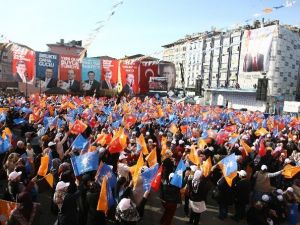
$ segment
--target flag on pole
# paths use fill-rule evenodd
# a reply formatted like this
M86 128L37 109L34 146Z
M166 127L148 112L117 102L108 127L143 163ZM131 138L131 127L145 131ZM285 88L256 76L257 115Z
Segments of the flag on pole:
M231 154L223 159L219 162L219 165L222 171L224 177L226 181L230 187L232 186L232 182L234 178L237 174L237 163L236 159L235 154Z
M179 188L182 188L183 174L183 173L186 169L186 166L183 160L181 159L174 173L174 174L173 178L172 178L170 183L175 186Z
M154 178L151 183L151 187L153 191L157 192L159 190L161 183L162 170L162 166L160 166Z
M154 148L146 158L146 160L151 168L153 166L157 163L157 155L156 148Z

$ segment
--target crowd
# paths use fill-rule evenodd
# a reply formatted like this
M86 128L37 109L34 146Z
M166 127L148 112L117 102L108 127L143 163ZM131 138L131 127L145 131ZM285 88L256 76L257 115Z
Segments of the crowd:
M86 225L107 224L109 220L117 224L143 224L144 209L150 193L155 191L159 192L163 212L159 224L166 225L171 224L179 204L183 204L184 211L189 220L189 224L197 225L207 209L206 203L210 194L220 207L218 217L221 221L227 219L229 206L234 205L234 215L232 221L246 220L248 225L280 224L284 222L297 223L298 204L300 203L300 180L299 173L300 147L299 118L291 116L265 115L258 111L254 112L207 106L193 105L177 102L169 98L154 97L122 99L106 98L59 96L42 96L34 95L27 99L21 96L4 96L0 97L0 118L2 134L0 142L0 157L2 164L1 179L6 185L2 203L18 202L7 219L8 225L31 225L42 224L40 220L42 202L37 202L39 194L46 188L50 191L52 202L50 212L57 216L56 225Z

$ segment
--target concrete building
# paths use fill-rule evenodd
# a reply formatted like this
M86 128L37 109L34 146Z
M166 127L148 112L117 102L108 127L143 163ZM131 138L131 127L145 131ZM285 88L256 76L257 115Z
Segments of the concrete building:
M74 40L65 44L64 39L61 39L60 42L58 42L54 44L47 44L48 48L49 47L48 51L56 54L60 54L72 56L80 56L81 52L85 49L82 46L82 41L76 41ZM86 51L85 56L86 58L87 53Z
M185 88L195 91L197 78L202 81L203 85L205 103L215 105L227 105L234 108L245 108L270 112L280 112L283 106L283 100L294 100L300 98L299 82L300 72L300 32L297 28L288 26L280 25L278 21L263 23L256 21L253 26L246 26L224 32L216 32L216 31L201 33L187 37L176 42L162 46L165 48L163 58L176 64L183 63L185 74ZM249 69L245 69L247 56L250 53L249 44L253 42L260 47L251 47L256 51L266 51L265 55L261 57L260 63L263 68ZM266 77L268 79L267 96L267 101L260 101L256 100L256 91L258 79ZM256 66L256 56L250 59L254 61ZM265 42L270 44L270 46L266 46ZM250 34L254 35L250 40ZM252 39L256 35L258 35L256 39Z

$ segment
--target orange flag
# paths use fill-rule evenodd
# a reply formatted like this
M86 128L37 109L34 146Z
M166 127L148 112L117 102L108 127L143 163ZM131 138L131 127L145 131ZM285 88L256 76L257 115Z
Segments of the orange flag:
M203 162L202 167L203 172L203 176L207 177L209 175L212 168L212 164L210 156L208 159Z
M268 133L269 133L265 128L261 127L261 128L256 131L255 130L255 135L258 136L262 136Z
M172 123L169 129L170 132L174 134L173 135L177 133L178 129L176 125Z
M142 152L140 152L140 155L137 162L134 173L132 180L133 180L134 186L136 186L141 170L144 164L144 161Z
M54 180L53 174L51 173L50 173L44 177L50 186L52 188L53 188Z
M101 190L99 196L97 207L97 211L102 211L106 213L104 214L106 214L109 208L108 206L107 193L107 177L105 176L104 175L101 186Z
M46 176L46 175L48 171L49 157L47 154L46 156L42 156L41 159L41 163L38 171L38 175L43 177Z
M205 140L201 139L200 138L198 142L198 146L202 151L204 149L207 144Z
M166 154L165 153L167 149L167 144L166 146L167 141L167 137L164 137L164 135L161 139L161 147L162 145L161 154L162 156Z
M246 155L247 155L252 152L252 150L250 146L243 140L241 140L240 143L243 148L244 148Z
M0 223L1 225L5 225L7 221L8 220L11 213L16 207L18 204L14 202L7 201L0 199Z
M149 167L150 167L154 166L157 162L157 157L156 148L154 148L146 158L147 163L148 161Z
M77 135L82 133L86 130L87 126L84 122L80 120L76 120L71 129L71 133L75 134Z
M200 166L200 160L197 154L195 145L192 145L191 148L189 156L189 158L194 164L198 166L199 164Z
M283 170L282 175L286 178L293 178L299 171L300 173L300 166L292 166L288 164L288 165L285 166Z
M149 154L146 143L144 137L144 135L142 134L137 138L136 139L137 145L138 143L141 147L141 149L144 155L145 155Z
M183 125L180 127L181 129L182 134L186 134L187 133L188 125Z
M125 149L127 145L127 136L126 136L122 127L120 127L118 131L119 132L116 132L109 145L109 151L110 153L114 153L123 151L123 149Z

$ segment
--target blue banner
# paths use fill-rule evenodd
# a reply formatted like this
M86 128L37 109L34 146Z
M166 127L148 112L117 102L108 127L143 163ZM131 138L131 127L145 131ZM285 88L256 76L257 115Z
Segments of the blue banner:
M36 78L38 78L45 81L46 73L46 69L50 70L50 72L52 68L52 74L51 78L57 80L58 76L58 56L57 54L41 52L36 52Z
M98 58L84 58L82 62L82 71L81 69L82 75L82 81L86 82L87 81L89 80L89 72L93 72L94 74L94 80L100 82L101 73L100 70L101 69L100 64L100 59Z

